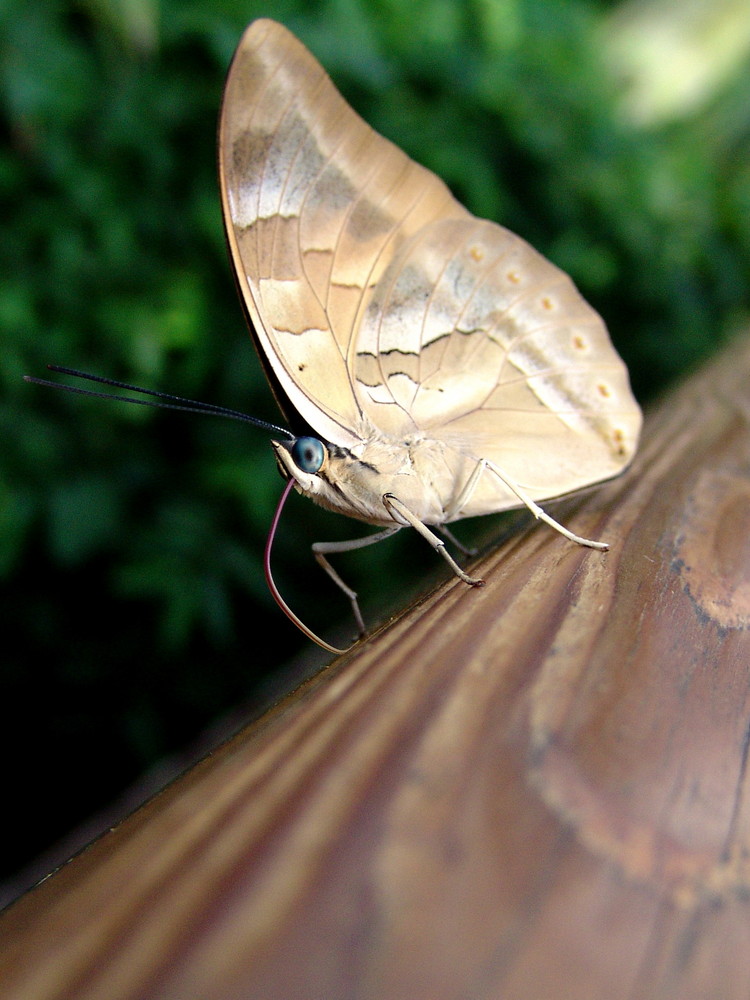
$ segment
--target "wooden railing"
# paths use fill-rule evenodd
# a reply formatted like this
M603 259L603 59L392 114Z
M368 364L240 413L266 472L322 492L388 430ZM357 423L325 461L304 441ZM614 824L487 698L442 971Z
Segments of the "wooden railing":
M649 414L640 455L627 475L562 508L561 516L573 530L611 542L607 555L576 547L544 527L532 526L471 568L488 581L480 591L451 580L387 628L345 655L7 910L0 922L0 996L20 1000L152 998L302 1000L608 1000L746 998L750 989L750 786L747 772L750 708L750 345L741 341Z

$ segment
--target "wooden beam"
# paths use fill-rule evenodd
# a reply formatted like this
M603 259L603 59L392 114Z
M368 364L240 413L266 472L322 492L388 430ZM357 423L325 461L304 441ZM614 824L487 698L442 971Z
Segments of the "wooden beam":
M746 998L750 981L750 802L747 769L750 709L750 347L744 340L669 397L649 415L640 456L627 475L556 511L574 531L611 542L607 555L576 547L542 526L533 526L471 567L488 581L480 591L452 579L385 629L347 654L20 900L0 920L0 995L26 1000L121 998L437 1000L485 998L599 1000Z

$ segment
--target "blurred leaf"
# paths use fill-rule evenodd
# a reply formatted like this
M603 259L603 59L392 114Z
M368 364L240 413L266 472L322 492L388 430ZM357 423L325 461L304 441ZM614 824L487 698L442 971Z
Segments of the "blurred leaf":
M116 529L120 519L119 496L115 484L103 475L87 474L74 480L57 483L47 496L51 553L58 562L65 564L80 562L102 547L111 545L115 542Z

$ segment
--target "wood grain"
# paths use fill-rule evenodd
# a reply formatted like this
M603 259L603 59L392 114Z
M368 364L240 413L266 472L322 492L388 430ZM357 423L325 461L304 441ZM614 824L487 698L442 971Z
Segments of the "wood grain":
M562 511L571 529L611 541L607 555L580 549L540 526L522 532L471 568L488 580L479 592L453 580L327 669L9 909L0 922L0 995L27 1000L118 998L445 1000L602 1000L746 998L750 981L750 822L747 767L750 682L750 345L739 343L649 414L641 453L629 473Z

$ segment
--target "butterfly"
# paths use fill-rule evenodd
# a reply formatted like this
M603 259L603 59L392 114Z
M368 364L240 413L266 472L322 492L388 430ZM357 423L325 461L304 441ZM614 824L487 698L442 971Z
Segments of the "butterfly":
M287 481L269 531L264 560L266 578L277 604L308 637L331 652L343 652L316 635L284 602L271 573L271 548L283 506L292 488L327 508L381 528L365 538L313 544L315 558L348 597L360 634L366 632L355 593L339 576L326 556L371 545L408 525L415 529L468 585L482 585L461 568L446 547L452 521L523 506L573 542L604 550L607 544L578 536L553 519L538 503L619 475L635 454L642 419L624 367L598 314L582 299L569 277L508 229L469 214L441 180L368 126L343 99L313 55L281 24L263 18L252 23L242 37L228 73L219 125L219 174L223 216L236 282L266 375L293 432L237 411L54 365L50 370L148 397L114 396L122 401L239 419L271 431L279 468ZM108 399L113 395L26 376L27 381Z
M455 574L470 585L480 584L457 565L439 534L458 519L524 506L573 541L601 549L607 544L578 537L551 518L537 503L615 476L628 465L636 448L642 418L624 367L598 314L584 301L568 276L503 226L471 216L441 180L367 125L345 101L312 54L281 24L264 18L249 24L228 71L219 126L219 173L224 223L237 285L261 360L284 415L299 435L273 441L278 464L288 481L281 503L293 488L325 507L382 529L364 539L313 545L317 560L349 597L360 632L365 632L356 598L325 557L372 543L408 525L415 529L444 557ZM313 640L338 653L297 619L277 592L267 564L269 583L283 609Z

